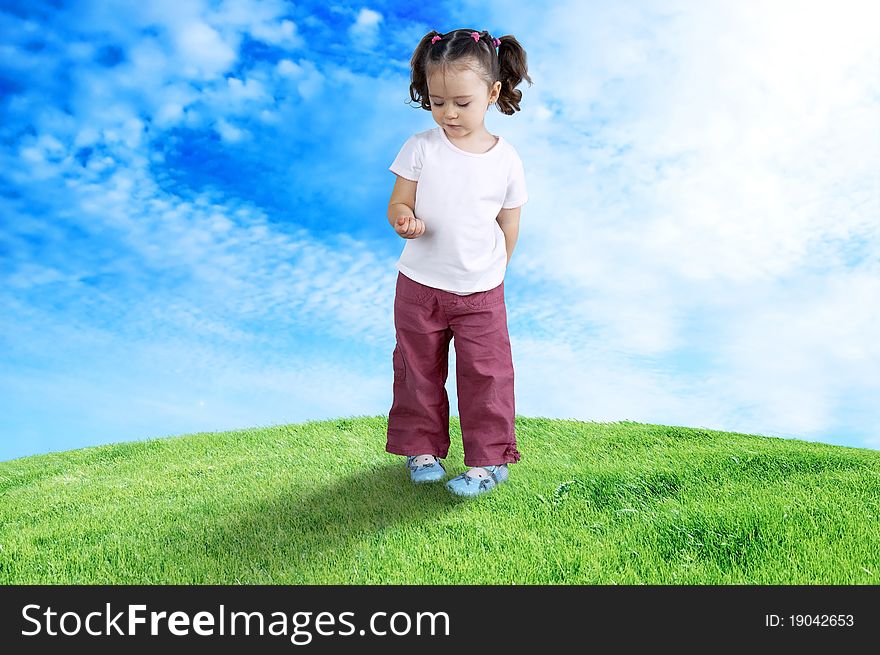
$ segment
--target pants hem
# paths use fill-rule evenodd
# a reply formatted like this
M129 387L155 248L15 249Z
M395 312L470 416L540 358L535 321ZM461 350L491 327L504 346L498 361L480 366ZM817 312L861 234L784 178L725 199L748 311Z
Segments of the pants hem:
M496 457L492 457L477 459L473 459L466 457L464 461L465 465L471 467L476 467L517 463L521 458L521 454L513 447L511 447L503 453Z
M385 449L388 453L405 456L413 456L426 454L430 454L441 459L447 459L448 451L444 451L438 452L436 448L432 446L421 449L406 448L387 444Z

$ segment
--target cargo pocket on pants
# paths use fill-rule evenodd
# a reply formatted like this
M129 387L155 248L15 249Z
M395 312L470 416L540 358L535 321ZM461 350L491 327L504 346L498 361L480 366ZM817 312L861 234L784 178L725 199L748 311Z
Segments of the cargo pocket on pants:
M393 351L392 358L394 382L404 382L406 377L406 368L404 359L398 344L396 345Z

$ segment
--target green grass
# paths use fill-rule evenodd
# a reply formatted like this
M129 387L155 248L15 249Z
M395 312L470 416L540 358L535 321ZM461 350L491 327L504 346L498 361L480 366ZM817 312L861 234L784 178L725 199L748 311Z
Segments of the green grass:
M219 433L207 433L98 447L0 462L0 584L877 584L880 570L880 451L707 430L626 422L599 423L517 417L517 440L523 461L510 467L511 479L486 496L468 500L451 496L442 485L412 486L401 457L384 453L386 417L362 417ZM463 471L459 422L453 417L449 474Z

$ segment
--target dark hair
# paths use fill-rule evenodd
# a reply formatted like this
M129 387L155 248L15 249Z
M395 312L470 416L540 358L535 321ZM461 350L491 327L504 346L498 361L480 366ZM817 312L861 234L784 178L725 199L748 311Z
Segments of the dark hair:
M438 69L455 68L468 68L485 80L490 90L496 81L501 81L500 95L496 102L499 111L510 116L519 110L522 92L515 89L525 78L531 86L532 81L528 74L526 52L514 36L508 35L500 37L497 55L493 37L486 30L479 32L469 29L458 29L445 34L432 30L421 39L411 58L411 73L410 96L423 109L430 110L427 82L428 73ZM473 32L479 33L479 41L472 37Z

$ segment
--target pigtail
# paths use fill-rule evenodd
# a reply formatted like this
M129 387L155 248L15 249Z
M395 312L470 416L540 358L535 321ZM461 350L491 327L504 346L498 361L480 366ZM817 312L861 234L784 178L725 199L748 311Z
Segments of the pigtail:
M520 110L519 104L522 98L522 92L515 88L525 79L531 87L532 81L528 74L527 59L526 53L522 46L513 35L506 35L499 38L498 59L500 66L500 75L501 87L499 97L496 102L499 111L507 115L511 115Z
M440 37L442 40L443 35L435 30L433 30L422 37L413 54L410 62L411 72L411 83L409 89L411 100L419 104L421 108L430 111L431 108L428 99L428 91L426 67L428 52L434 44L435 37Z

